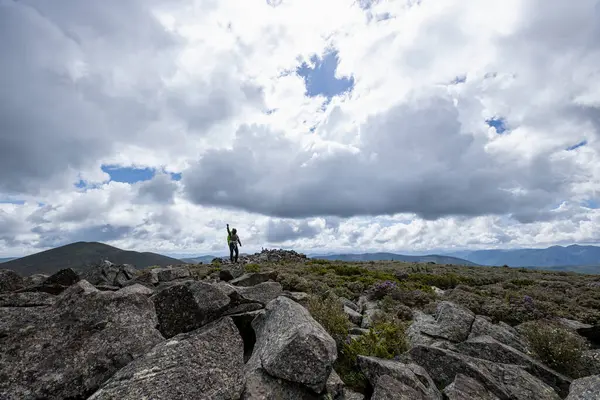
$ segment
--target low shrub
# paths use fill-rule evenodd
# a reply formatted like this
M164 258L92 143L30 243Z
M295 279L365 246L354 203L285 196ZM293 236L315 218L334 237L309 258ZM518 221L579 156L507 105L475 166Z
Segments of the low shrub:
M513 279L509 281L512 284L518 287L525 287L533 285L536 283L534 280L530 279Z
M408 289L403 287L399 287L399 288L391 293L391 297L395 300L409 307L421 307L435 300L435 295L431 289L427 290L419 289Z
M405 334L405 325L396 319L384 313L384 316L376 319L369 332L356 339L348 337L341 349L335 368L341 378L348 386L357 391L364 392L367 382L364 376L360 371L357 365L357 359L359 355L372 356L387 359L393 359L408 350L408 344Z
M547 321L535 321L524 324L520 330L530 344L532 349L539 358L548 366L571 377L578 377L582 368L582 356L587 347L585 340L575 333L555 323Z
M339 299L332 295L320 296L313 295L308 299L307 308L312 316L332 337L336 341L339 349L342 344L348 335L348 331L350 326L350 322L347 315L343 310L343 306Z
M308 265L326 265L331 263L331 261L330 260L320 259L311 259L305 263Z
M246 264L244 268L246 272L251 273L255 273L260 271L260 265L255 263L250 263L252 264Z
M277 281L281 284L284 290L295 291L307 292L311 290L311 285L309 281L305 278L301 277L294 273L279 273L277 277Z

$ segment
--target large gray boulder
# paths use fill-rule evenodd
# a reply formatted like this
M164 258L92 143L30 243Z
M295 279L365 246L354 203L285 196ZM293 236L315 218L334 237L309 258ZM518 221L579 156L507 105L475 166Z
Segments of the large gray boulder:
M231 284L237 286L245 286L243 287L254 286L266 282L276 280L277 276L277 272L272 271L270 272L248 273L241 276L230 281Z
M428 400L441 400L442 396L434 382L425 369L418 365L414 364L405 364L395 361L377 358L376 357L358 356L358 364L361 370L373 387L377 387L382 376L390 377L408 387L412 389L411 391L417 393L420 398Z
M24 284L24 286L33 286L42 284L48 277L48 275L44 274L34 274L23 278Z
M443 392L445 399L450 400L498 400L498 397L491 393L480 383L474 379L462 374L457 374L453 382L444 389Z
M0 399L22 399L39 398L49 399L86 398L117 371L128 363L144 354L156 344L165 339L156 328L157 321L153 304L146 296L135 294L118 294L114 292L100 292L84 280L64 291L52 306L19 308L9 307L0 308L0 369L2 377L0 381Z
M374 308L371 308L364 310L361 321L360 326L361 328L366 329L371 328L375 319L376 319L378 315L383 314L383 313L380 309Z
M185 279L190 277L192 275L188 267L182 266L167 266L169 267L156 268L151 271L156 274L159 282L168 282Z
M383 375L378 380L375 386L371 400L430 400L411 387L402 382L395 379L387 375Z
M441 301L436 308L435 320L435 324L425 324L420 327L421 332L435 338L445 339L454 342L460 342L466 340L468 337L475 318L475 314L469 310L447 301Z
M65 268L49 276L42 284L49 285L60 285L65 287L65 288L70 286L80 281L81 279L79 275L71 268Z
M189 280L173 285L161 291L152 297L155 306L161 333L167 338L196 329L215 320L220 317L230 304L230 297L219 288L207 283Z
M307 307L310 297L307 293L303 292L298 292L282 291L281 295L289 298L305 307Z
M242 297L245 301L252 302L256 302L265 305L276 298L282 294L283 289L281 284L277 282L265 282L249 287L237 287L236 290Z
M415 346L409 352L410 358L425 369L430 375L438 387L445 387L451 384L458 374L463 374L479 382L490 392L502 400L528 400L532 399L541 400L557 400L561 397L549 386L518 366L506 364L501 364L460 354L453 351L434 347L422 346Z
M135 283L135 284L123 287L124 288L119 289L120 294L121 293L137 293L142 294L148 296L150 296L154 294L154 290L148 287L138 283Z
M24 282L22 277L15 272L11 270L7 269L0 269L0 293L11 292L20 289L24 287Z
M600 349L588 349L583 352L581 360L582 367L581 376L598 375L600 374Z
M489 336L506 345L507 345L524 353L529 353L529 349L528 346L515 329L503 322L494 325L487 317L477 315L473 322L469 338L472 338L480 336Z
M83 274L83 278L95 286L111 286L122 287L126 285L128 281L132 280L141 273L131 265L127 264L119 265L114 264L107 260L106 260L96 265L91 267Z
M413 321L406 331L406 335L409 343L411 347L419 345L423 345L430 346L435 342L441 340L431 336L421 331L421 327L432 326L436 327L436 322L434 317L421 311L417 310L413 310Z
M361 325L362 320L363 316L359 313L351 308L345 305L344 304L343 309L345 313L348 317L350 321L356 325Z
M315 321L306 309L288 298L281 296L266 305L264 314L260 315L253 320L252 325L256 333L256 342L253 355L249 362L249 376L262 380L267 379L259 377L265 374L290 382L299 384L317 393L322 392L332 369L332 365L338 356L335 342L322 326Z
M228 282L240 277L244 274L244 267L240 264L227 264L222 266L219 272L219 279L223 281Z
M550 386L563 397L567 396L569 392L569 387L571 383L571 379L549 368L543 364L529 356L488 336L481 336L470 339L465 342L455 345L459 352L466 355L498 363L519 365L524 366L526 370Z
M254 362L246 365L245 384L245 388L240 400L324 400L321 396L313 393L304 386L300 384L273 377L267 373Z
M95 393L88 400L118 399L123 400L154 399L152 400L185 400L189 399L208 400L218 399L229 400L239 400L244 387L243 362L243 347L242 340L231 318L223 318L191 332L180 334L156 346L144 356L132 362L120 370Z
M600 398L600 375L596 375L594 376L590 376L574 380L571 386L569 394L566 400L595 400Z
M340 302L341 301L343 305L348 307L353 310L360 313L360 309L359 306L350 300L344 297L339 297Z
M45 279L41 284L20 289L19 292L43 292L58 295L68 288L81 280L80 276L71 268L67 268L59 271Z

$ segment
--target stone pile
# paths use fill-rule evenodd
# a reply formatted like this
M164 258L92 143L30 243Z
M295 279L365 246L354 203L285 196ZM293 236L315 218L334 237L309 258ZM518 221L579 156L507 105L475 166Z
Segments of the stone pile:
M239 256L238 263L243 265L257 263L255 264L271 263L294 262L304 262L308 260L308 257L304 254L292 250L274 249L262 249L261 252L250 255L243 254ZM216 258L212 260L212 263L230 264L229 257L224 257L222 258Z
M394 361L359 355L357 365L370 383L366 394L358 394L347 388L333 368L339 353L334 340L303 306L307 294L283 292L274 272L247 273L228 280L194 280L185 265L128 273L128 268L105 263L81 277L68 268L33 284L10 271L0 269L0 399L130 399L325 400L396 399L419 400L509 400L599 399L600 375L574 380L555 371L533 358L527 344L517 330L505 324L496 324L453 303L441 301L432 315L411 309L413 321L407 332L410 349ZM351 331L355 339L366 333L380 309L377 302L362 297L356 302L342 298L340 306L355 325ZM573 326L588 333L597 327Z

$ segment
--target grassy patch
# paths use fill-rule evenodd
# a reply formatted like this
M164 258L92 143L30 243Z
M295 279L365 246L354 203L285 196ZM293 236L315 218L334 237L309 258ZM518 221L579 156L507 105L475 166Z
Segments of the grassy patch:
M246 264L244 268L246 272L251 273L256 273L260 271L261 269L260 265L255 263L250 263L252 264Z
M342 347L335 366L336 370L344 382L353 389L364 393L367 383L365 377L360 371L357 365L358 355L371 356L387 359L393 359L408 350L408 345L405 334L405 325L396 319L388 316L376 320L372 328L365 334L356 339L348 338Z

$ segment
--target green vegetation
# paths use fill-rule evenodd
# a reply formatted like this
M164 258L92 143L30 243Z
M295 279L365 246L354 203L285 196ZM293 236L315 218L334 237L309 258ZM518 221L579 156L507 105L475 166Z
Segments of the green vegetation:
M324 296L311 296L308 301L307 308L315 320L320 323L327 332L332 336L339 348L347 336L350 325L348 317L343 310L343 306L336 297L329 295Z
M548 366L556 370L574 378L578 377L583 368L582 361L583 352L588 348L584 339L570 330L550 322L536 321L524 324L522 328L522 332L527 339L537 356Z
M246 272L251 273L255 273L260 271L261 269L260 265L255 263L250 263L252 264L246 264L244 268Z
M390 314L385 314L375 319L373 326L367 334L354 338L349 335L350 320L344 312L342 304L336 296L330 293L323 295L313 295L309 300L307 307L314 319L321 324L336 342L338 350L338 358L334 367L344 382L355 390L364 391L366 386L366 379L359 369L357 363L358 355L372 356L389 359L399 356L408 349L405 333L406 326L397 318Z
M341 348L335 367L336 370L344 382L352 388L359 391L364 392L366 385L366 380L364 376L360 371L357 364L358 355L371 356L387 359L392 359L397 357L409 349L405 334L405 326L399 321L387 315L374 323L373 327L369 329L369 332L356 338L348 338Z
M437 300L448 300L463 305L478 314L489 316L495 321L503 321L513 325L544 318L561 317L573 319L590 324L600 323L600 276L579 274L561 271L556 272L522 268L486 267L472 267L419 263L408 263L389 261L356 263L318 260L313 259L303 263L278 264L267 267L261 264L262 270L275 269L279 272L278 280L286 290L297 291L319 294L330 292L356 301L365 292L376 301L388 295L397 303L412 308L431 308ZM436 295L431 286L445 290L445 295ZM383 282L392 282L394 287L383 287Z

